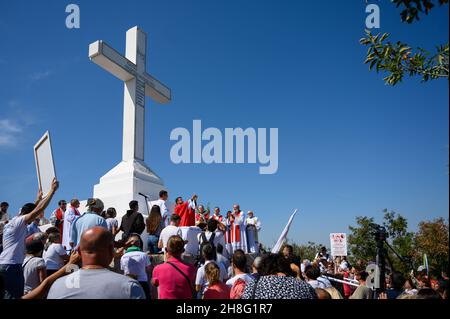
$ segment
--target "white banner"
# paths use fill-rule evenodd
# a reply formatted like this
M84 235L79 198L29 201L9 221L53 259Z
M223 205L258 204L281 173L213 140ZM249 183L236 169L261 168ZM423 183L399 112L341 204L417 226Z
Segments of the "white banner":
M347 240L346 233L331 233L330 235L331 255L334 256L347 256Z
M279 253L280 250L285 241L291 224L297 212L297 209L295 209L293 213L290 217L286 226L285 227L278 240L274 247L272 248L271 252L277 254L275 253Z

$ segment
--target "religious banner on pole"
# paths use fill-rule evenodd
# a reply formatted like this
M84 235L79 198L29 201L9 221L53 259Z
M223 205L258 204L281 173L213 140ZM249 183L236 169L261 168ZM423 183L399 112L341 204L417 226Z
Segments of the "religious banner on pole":
M287 235L289 231L290 226L297 212L297 210L296 208L290 217L287 224L281 234L277 242L273 248L272 248L271 252L276 254L277 252L278 254L287 237Z
M347 256L347 240L346 233L330 233L330 237L331 255L334 256Z

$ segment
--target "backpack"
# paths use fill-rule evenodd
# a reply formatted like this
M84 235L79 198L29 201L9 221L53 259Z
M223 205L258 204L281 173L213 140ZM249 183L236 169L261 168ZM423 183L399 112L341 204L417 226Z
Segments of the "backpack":
M213 252L213 260L216 260L217 256L217 252L216 248L214 244L215 235L215 231L211 233L211 237L207 240L205 232L202 232L201 235L200 254L203 260L203 258L202 254L203 248L206 244L210 244L212 246Z

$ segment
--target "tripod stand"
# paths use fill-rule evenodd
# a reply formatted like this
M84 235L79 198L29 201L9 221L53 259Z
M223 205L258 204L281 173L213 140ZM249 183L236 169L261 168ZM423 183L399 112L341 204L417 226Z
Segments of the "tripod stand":
M385 272L386 274L386 260L387 260L392 271L394 271L393 263L389 257L388 252L385 246L392 251L397 258L403 263L407 264L408 266L412 267L411 263L409 262L396 251L387 241L388 234L385 227L380 225L374 224L373 223L369 226L374 230L374 234L376 243L376 260L377 270L376 272L378 276L375 279L375 290L374 292L375 296L382 292L386 291Z

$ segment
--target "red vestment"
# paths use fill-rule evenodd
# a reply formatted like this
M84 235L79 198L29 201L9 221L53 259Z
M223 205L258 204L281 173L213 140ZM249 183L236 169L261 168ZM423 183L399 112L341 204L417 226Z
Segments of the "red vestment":
M189 206L189 201L187 201L183 203L175 206L174 213L175 214L181 217L181 220L179 225L180 227L187 226L195 226L195 210L190 207Z

